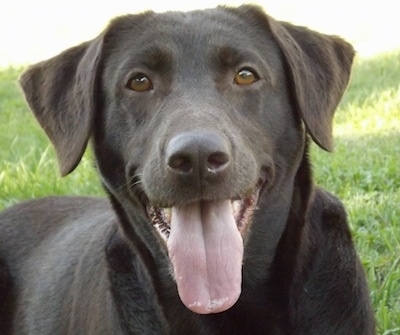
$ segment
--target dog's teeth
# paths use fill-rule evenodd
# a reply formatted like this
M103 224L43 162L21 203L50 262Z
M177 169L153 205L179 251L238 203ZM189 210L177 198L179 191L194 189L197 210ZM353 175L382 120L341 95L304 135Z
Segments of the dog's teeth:
M163 209L156 207L152 205L148 205L147 207L147 211L150 219L153 225L158 231L162 238L163 238L166 242L168 238L170 233L170 223L171 211L168 209Z
M166 222L170 223L171 221L171 215L172 209L170 208L166 208L163 210L164 214L164 218L166 221Z
M232 202L232 208L233 214L235 218L236 220L240 212L241 205L241 201L235 200L233 201Z

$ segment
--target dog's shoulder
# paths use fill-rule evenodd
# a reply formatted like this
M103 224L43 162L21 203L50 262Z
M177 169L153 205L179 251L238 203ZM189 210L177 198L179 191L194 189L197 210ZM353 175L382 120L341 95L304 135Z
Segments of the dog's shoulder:
M27 237L30 235L37 235L42 238L65 225L80 218L84 218L88 213L92 217L96 214L108 217L115 216L112 211L110 206L108 200L94 197L54 196L52 197L42 198L24 201L6 209L0 213L0 227L1 235L6 239L13 237L22 236Z
M71 235L78 227L98 226L100 229L112 223L115 216L107 200L93 197L48 197L39 199L30 200L19 203L7 209L0 213L0 254L4 258L17 261L24 257L40 245L49 241L58 234L65 236L67 231Z
M341 200L327 191L317 186L314 190L310 200L307 216L309 221L315 230L320 230L325 235L327 234L332 237L341 238L345 238L345 240L351 239L346 209Z
M306 219L304 235L304 239L306 247L312 258L315 265L320 264L316 267L323 272L331 273L332 269L355 267L358 260L355 250L346 210L341 200L322 188L314 188L314 190L310 199ZM320 269L321 266L326 269Z
M302 289L302 308L299 312L298 318L303 324L305 334L326 334L327 325L319 321L323 319L322 315L328 316L331 323L328 327L336 334L348 334L353 333L354 329L358 329L360 334L373 334L374 324L373 314L368 303L368 291L361 263L356 253L344 205L337 197L320 188L315 188L311 197L307 214L305 235L303 240L307 246L308 272L307 279ZM343 310L344 303L347 307Z

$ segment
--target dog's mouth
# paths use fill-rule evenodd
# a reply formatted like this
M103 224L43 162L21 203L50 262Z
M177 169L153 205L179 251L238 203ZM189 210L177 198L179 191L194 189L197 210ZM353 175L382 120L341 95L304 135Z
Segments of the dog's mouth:
M160 208L151 204L147 204L147 213L153 225L166 243L180 297L185 306L194 312L201 314L217 313L225 311L234 305L240 296L241 290L243 254L243 238L248 230L258 203L259 195L265 184L264 178L260 178L252 193L246 197L222 200L201 200L168 208Z
M258 198L260 192L260 188L257 188L251 195L243 199L235 200L230 200L232 216L234 217L238 231L244 236L250 223L257 204ZM161 208L148 203L147 208L147 213L151 221L151 222L165 242L167 242L170 235L171 229L171 222L172 208Z

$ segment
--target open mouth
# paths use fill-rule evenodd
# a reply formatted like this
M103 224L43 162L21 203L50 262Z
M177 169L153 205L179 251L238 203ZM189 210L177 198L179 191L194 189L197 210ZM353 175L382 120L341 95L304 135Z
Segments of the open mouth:
M231 206L232 214L235 220L238 231L244 236L251 221L256 208L261 187L258 187L251 195L245 198L237 200L230 200ZM160 208L148 203L147 208L147 213L153 225L157 230L160 235L164 241L168 241L170 235L171 227L171 218L172 208Z
M168 208L159 208L151 204L147 205L147 213L153 225L166 243L179 295L184 305L193 312L201 314L219 313L225 311L234 305L241 295L242 270L244 247L243 238L248 230L255 212L260 194L265 184L265 179L261 178L251 194L240 199L212 200L201 200Z

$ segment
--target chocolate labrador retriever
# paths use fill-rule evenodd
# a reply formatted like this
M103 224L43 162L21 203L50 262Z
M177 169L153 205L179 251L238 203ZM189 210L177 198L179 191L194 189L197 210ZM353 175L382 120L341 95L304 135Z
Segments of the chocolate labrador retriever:
M323 335L332 334L374 334L374 320L363 270L353 245L343 204L331 194L313 185L308 150L309 137L325 150L332 150L332 118L348 82L354 53L352 47L341 39L275 20L253 5L179 13L128 15L114 19L100 36L30 68L22 75L21 83L30 107L55 147L62 175L67 175L77 166L90 138L95 154L97 167L109 200L80 197L57 197L35 200L12 207L1 214L0 255L0 334L74 335L157 334L185 335L192 334L252 335L263 334Z

